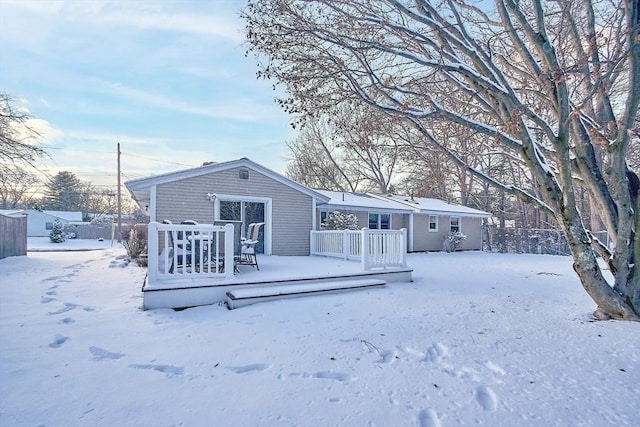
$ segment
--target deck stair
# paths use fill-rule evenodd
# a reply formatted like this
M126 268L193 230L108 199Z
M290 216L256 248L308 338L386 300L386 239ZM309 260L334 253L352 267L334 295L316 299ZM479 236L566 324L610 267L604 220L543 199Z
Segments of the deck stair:
M359 290L386 286L386 281L378 279L360 279L356 280L326 281L319 282L279 285L273 285L254 287L244 287L230 290L226 294L226 304L229 309L233 309L261 302L272 300L342 292Z

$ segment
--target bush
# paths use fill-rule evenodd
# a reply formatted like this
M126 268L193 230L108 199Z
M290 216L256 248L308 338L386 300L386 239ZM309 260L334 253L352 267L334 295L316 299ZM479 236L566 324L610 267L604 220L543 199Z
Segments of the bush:
M66 240L65 238L64 227L60 220L56 219L54 222L53 227L50 233L49 238L50 236L50 241L54 243L61 243L65 241Z
M458 231L459 232L450 232L445 238L443 247L444 251L451 253L451 252L455 252L466 238L466 235Z
M122 243L126 250L128 255L131 260L139 260L137 264L141 265L141 262L146 264L147 244L147 227L143 225L135 225L122 240Z
M353 214L348 214L343 212L337 211L328 213L326 221L325 226L327 230L358 230L358 222L357 217Z

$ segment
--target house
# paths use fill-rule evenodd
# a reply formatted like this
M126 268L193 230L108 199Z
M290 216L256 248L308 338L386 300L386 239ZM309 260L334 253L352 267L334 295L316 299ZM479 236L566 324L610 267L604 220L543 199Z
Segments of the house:
M42 210L31 209L27 210L20 210L6 211L5 215L11 216L20 215L27 215L27 233L28 237L48 237L53 229L54 222L58 220L64 225L74 222L82 222L82 212Z
M492 214L468 207L448 203L439 199L427 198L415 198L396 195L375 195L381 198L410 208L412 212L408 219L408 248L409 252L428 251L442 251L444 238L451 232L460 232L466 236L459 249L464 250L482 250L482 239L483 221L491 216Z
M354 214L358 219L358 223L371 229L407 229L407 252L430 251L442 251L445 237L451 232L461 232L467 237L458 249L465 250L482 250L482 231L483 219L490 217L490 213L467 207L448 203L438 199L424 198L414 198L390 194L386 195L369 193L365 194L344 193L331 191L316 190L330 198L329 203L318 206L318 227L322 228L322 224L328 212L336 210Z
M442 250L444 236L450 231L460 231L468 236L461 249L481 249L482 218L490 217L489 213L432 199L408 199L403 196L337 192L311 189L245 158L226 162L207 164L200 167L154 176L127 181L125 185L141 208L147 212L151 221L169 220L176 223L189 219L201 223L234 223L245 229L252 222L264 222L261 252L268 255L310 255L310 230L321 230L328 213L336 210L352 213L357 216L359 226L374 229L408 230L407 249L411 251Z
M147 211L151 221L171 220L175 224L187 219L202 223L221 223L230 222L246 228L250 223L265 222L261 237L263 244L261 251L268 255L309 255L310 233L315 223L316 205L328 202L327 197L256 163L244 158L222 163L214 163L191 169L144 178L127 181L125 185L141 208Z

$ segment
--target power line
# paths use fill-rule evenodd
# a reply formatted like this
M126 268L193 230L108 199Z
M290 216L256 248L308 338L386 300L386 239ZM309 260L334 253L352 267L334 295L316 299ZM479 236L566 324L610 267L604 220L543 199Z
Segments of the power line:
M122 155L130 156L131 157L154 161L163 163L172 164L183 166L196 167L196 165L177 162L173 162L169 161L156 159L140 156L130 154L126 153L123 152Z

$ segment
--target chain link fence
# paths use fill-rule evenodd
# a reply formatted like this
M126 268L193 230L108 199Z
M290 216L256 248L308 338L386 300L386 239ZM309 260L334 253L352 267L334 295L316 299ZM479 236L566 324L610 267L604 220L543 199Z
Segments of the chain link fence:
M565 236L560 230L551 229L499 228L495 226L488 226L485 230L485 250L496 252L511 253L547 254L556 255L570 255L569 248ZM611 249L611 242L606 231L592 232L594 237L598 238L602 243Z

